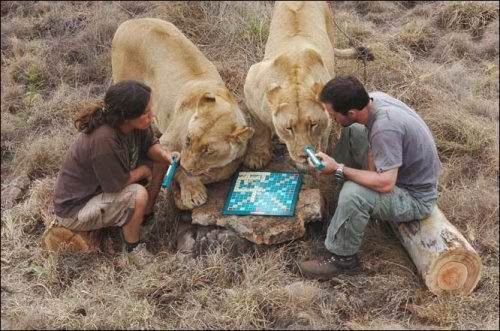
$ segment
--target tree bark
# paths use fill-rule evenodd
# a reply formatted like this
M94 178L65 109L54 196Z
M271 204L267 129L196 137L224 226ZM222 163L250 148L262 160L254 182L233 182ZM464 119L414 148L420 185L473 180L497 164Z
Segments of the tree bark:
M470 294L480 279L482 268L481 258L464 237L446 218L437 205L429 217L420 221L400 223L388 222L406 249L429 290L437 295L447 292Z

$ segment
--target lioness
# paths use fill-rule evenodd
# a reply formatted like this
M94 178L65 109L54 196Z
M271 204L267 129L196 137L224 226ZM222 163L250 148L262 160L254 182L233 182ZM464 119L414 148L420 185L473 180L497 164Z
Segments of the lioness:
M153 109L156 114L155 123L162 133L160 143L170 150L177 150L181 152L180 167L176 173L175 177L174 194L176 206L181 209L191 209L206 202L207 196L204 184L228 178L240 165L246 150L248 141L254 133L253 128L247 126L246 120L236 101L226 87L214 65L173 24L159 19L146 18L128 20L119 26L112 41L112 59L113 81L129 79L142 80L152 88Z
M307 167L307 157L303 147L309 144L323 150L327 145L331 126L329 117L316 98L326 82L334 77L334 55L344 58L354 58L359 55L355 48L341 50L333 48L334 34L332 12L326 2L304 1L283 1L275 4L263 61L250 67L244 86L244 93L247 106L255 122L256 133L251 140L244 162L250 168L260 168L267 164L271 157L270 147L272 135L276 134L286 145L291 158L300 170Z

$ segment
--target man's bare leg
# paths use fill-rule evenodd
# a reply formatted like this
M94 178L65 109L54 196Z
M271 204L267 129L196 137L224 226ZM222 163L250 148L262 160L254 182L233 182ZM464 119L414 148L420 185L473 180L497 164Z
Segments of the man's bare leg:
M140 227L142 222L143 222L146 209L146 206L148 202L148 193L146 189L141 186L141 188L137 190L135 202L134 211L129 222L122 226L123 237L126 242L131 244L139 242L140 232Z
M148 201L145 210L145 215L149 215L152 211L161 186L161 184L168 168L169 164L166 162L153 162L152 178L147 188L148 197Z

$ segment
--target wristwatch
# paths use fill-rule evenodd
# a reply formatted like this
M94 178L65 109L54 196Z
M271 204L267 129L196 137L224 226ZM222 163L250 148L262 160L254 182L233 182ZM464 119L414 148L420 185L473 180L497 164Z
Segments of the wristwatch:
M344 179L344 174L343 170L344 168L344 164L340 163L337 166L337 168L334 173L334 176L338 179Z

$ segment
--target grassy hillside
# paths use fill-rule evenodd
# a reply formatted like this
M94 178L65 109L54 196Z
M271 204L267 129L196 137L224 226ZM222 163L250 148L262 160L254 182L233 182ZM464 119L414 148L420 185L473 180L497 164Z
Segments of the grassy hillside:
M467 297L448 296L436 297L428 291L399 241L381 224L374 222L368 226L360 256L368 272L357 276L343 276L324 282L305 280L297 272L296 261L321 250L324 234L311 230L304 239L234 258L220 247L208 254L189 259L175 252L172 237L176 220L166 217L156 248L158 263L143 271L124 264L120 254L78 254L44 255L39 244L55 179L63 158L76 133L71 121L82 103L102 98L111 81L110 45L115 30L121 22L134 17L155 17L173 22L216 65L228 87L234 92L244 110L243 85L249 67L262 59L268 32L273 2L67 2L1 1L1 180L3 189L16 176L27 175L31 184L12 208L2 208L1 247L1 328L225 328L320 328L325 329L408 328L499 329L499 225L498 221L499 121L499 2L396 1L392 2L331 2L337 23L347 35L371 48L377 59L364 68L362 63L349 60L337 61L337 74L355 74L372 90L380 90L399 98L414 108L428 124L436 140L445 171L439 181L439 206L482 257L483 275L475 291ZM169 197L161 193L159 204L165 214L170 205ZM349 46L345 35L338 30L337 48Z

